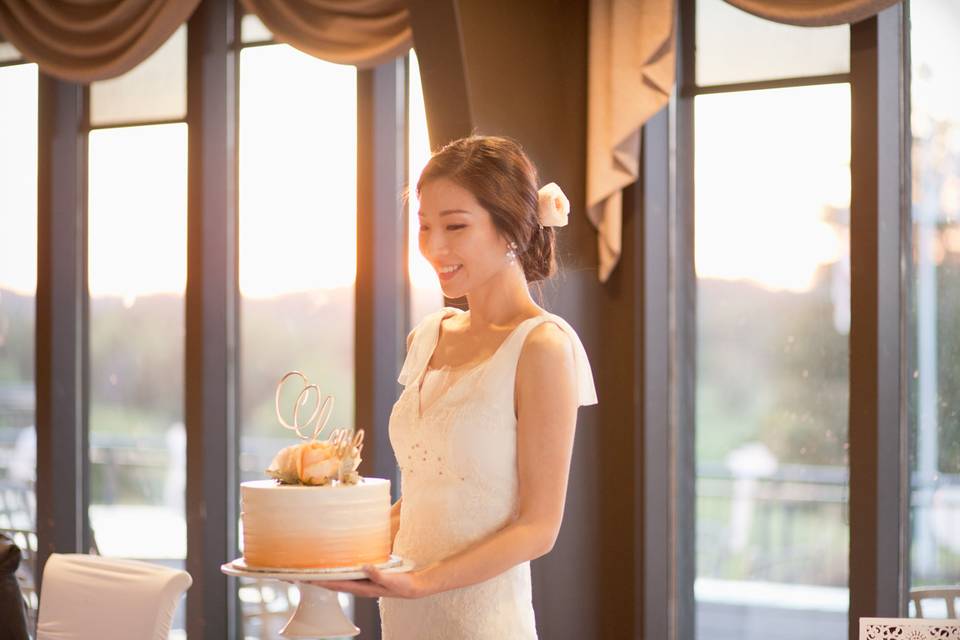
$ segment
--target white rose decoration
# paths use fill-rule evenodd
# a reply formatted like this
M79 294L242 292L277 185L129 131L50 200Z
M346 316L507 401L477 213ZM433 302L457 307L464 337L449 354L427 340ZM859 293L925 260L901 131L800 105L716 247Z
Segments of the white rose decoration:
M538 216L540 224L545 227L559 227L566 226L568 222L568 216L570 208L569 201L559 186L555 183L551 182L541 188L538 192Z

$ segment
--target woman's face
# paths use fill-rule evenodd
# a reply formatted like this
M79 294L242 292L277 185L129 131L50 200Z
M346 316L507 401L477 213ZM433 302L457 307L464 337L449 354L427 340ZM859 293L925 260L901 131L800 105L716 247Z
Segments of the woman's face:
M437 272L444 295L449 298L458 298L476 289L509 264L507 256L508 243L497 231L490 213L481 206L471 192L446 178L437 178L424 184L420 192L419 233L419 247L422 254L431 264Z

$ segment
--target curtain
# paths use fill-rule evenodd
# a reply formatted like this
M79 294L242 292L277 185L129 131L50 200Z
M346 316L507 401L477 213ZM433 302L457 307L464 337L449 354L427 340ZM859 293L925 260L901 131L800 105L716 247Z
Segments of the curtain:
M39 64L43 72L67 81L85 83L120 76L154 53L194 11L201 0L0 0L0 39L10 42L26 59ZM336 63L370 67L404 54L412 45L412 34L405 2L401 0L242 0L246 9L259 17L278 39L319 58Z
M829 26L854 23L864 20L897 3L900 0L725 0L730 4L759 17L782 23L808 27Z
M622 189L636 181L639 175L640 130L644 122L667 104L674 85L675 5L674 0L591 0L589 32L587 153L587 215L598 231L599 280L606 281L618 262L621 249ZM828 26L855 22L866 19L900 0L725 0L731 4L763 18L801 26Z
M43 72L67 81L85 83L118 76L130 70L158 49L193 12L200 0L0 0L0 35L20 51L25 59L38 63Z
M587 151L587 215L598 231L599 275L601 281L606 281L618 261L621 251L622 189L636 181L639 175L640 131L643 123L667 104L674 82L674 0L592 0L590 5L589 38Z
M399 0L242 0L247 10L257 15L277 39L318 58L336 63L355 65L361 68L371 67L403 55L412 45L412 35L406 3Z

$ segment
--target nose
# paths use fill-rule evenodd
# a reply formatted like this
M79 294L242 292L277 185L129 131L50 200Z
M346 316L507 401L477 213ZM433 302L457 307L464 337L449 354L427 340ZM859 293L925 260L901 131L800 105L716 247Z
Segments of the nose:
M428 261L432 262L434 258L442 257L448 253L448 249L442 233L436 233L429 229L420 235L420 251Z

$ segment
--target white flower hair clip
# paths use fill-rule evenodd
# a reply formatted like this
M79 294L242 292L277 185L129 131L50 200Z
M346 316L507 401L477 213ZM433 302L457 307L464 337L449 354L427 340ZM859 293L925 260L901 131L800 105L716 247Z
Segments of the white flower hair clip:
M541 227L559 227L566 226L568 222L568 216L570 208L569 201L559 186L555 183L551 182L540 188L538 192L538 219Z

